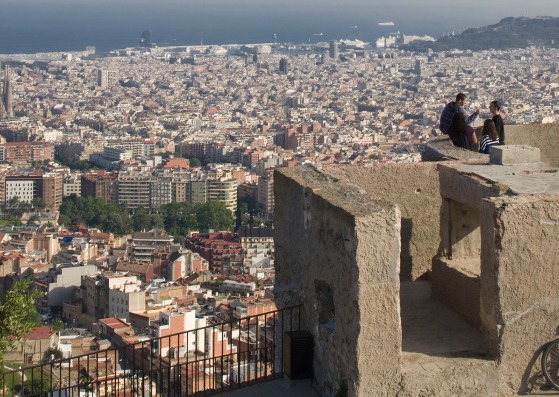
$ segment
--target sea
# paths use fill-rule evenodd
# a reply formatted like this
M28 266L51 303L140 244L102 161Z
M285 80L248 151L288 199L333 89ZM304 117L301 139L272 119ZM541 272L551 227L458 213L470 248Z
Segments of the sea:
M98 52L137 46L143 30L151 30L152 42L161 46L245 44L270 42L301 44L346 39L357 39L367 42L375 42L377 38L400 32L412 35L429 35L436 38L446 34L458 33L465 29L497 23L500 19L511 15L512 9L505 12L487 9L482 12L475 12L459 6L425 7L413 2L406 7L370 5L368 1L344 2L326 0L318 2L311 0L260 1L250 0L153 0L96 0L0 0L0 54L78 51L84 50L86 46L95 46ZM380 26L381 22L394 22L393 26Z

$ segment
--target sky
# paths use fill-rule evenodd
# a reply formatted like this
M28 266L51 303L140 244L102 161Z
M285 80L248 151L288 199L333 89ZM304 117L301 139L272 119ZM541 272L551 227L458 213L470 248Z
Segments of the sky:
M140 33L151 28L154 41L170 44L192 44L202 42L212 44L270 42L275 32L280 42L310 42L317 39L316 33L323 33L323 40L350 38L372 41L397 29L407 34L427 34L438 37L447 32L459 32L471 27L478 27L496 23L507 16L559 16L559 0L471 0L452 3L446 0L218 0L0 0L1 21L0 26L0 53L75 50L82 49L87 45L96 45L101 48L120 48L137 45ZM379 29L378 22L394 21L394 29Z

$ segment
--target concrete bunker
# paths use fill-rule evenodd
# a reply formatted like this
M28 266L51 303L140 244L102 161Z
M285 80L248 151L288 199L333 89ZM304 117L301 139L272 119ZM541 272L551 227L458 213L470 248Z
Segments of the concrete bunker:
M551 230L559 221L555 191L558 175L542 164L514 166L489 164L485 156L458 151L459 161L448 161L455 147L443 153L434 143L431 155L438 150L444 162L380 165L372 167L336 166L316 170L311 168L283 169L276 172L276 244L282 254L278 256L276 290L279 305L303 304L302 327L312 333L315 342L314 383L323 395L335 395L342 381L348 385L349 395L371 395L371 391L388 395L417 395L426 390L444 395L467 386L472 395L509 395L524 392L537 386L537 354L544 343L553 338L559 319L559 300L550 298L557 295L559 280L543 277L548 268L536 250L554 258L559 257L559 247ZM437 375L426 377L420 368L437 368ZM518 241L528 241L535 249L522 249ZM530 236L523 236L524 228Z

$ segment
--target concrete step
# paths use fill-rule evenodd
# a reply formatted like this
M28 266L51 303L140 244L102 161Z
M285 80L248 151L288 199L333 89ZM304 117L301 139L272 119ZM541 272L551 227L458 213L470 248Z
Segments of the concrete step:
M497 366L496 361L480 358L432 356L419 353L409 353L403 352L403 359L401 389L397 397L425 397L429 396L462 397L477 397L481 396L492 397L498 397Z

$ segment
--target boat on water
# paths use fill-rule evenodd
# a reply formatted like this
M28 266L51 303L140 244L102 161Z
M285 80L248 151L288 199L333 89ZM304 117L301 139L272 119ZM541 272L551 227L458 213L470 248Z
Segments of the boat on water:
M394 22L388 21L390 22L380 22L379 21L378 26L395 26Z
M366 43L362 41L357 39L351 40L347 39L339 40L339 44L342 49L362 49L365 47Z

